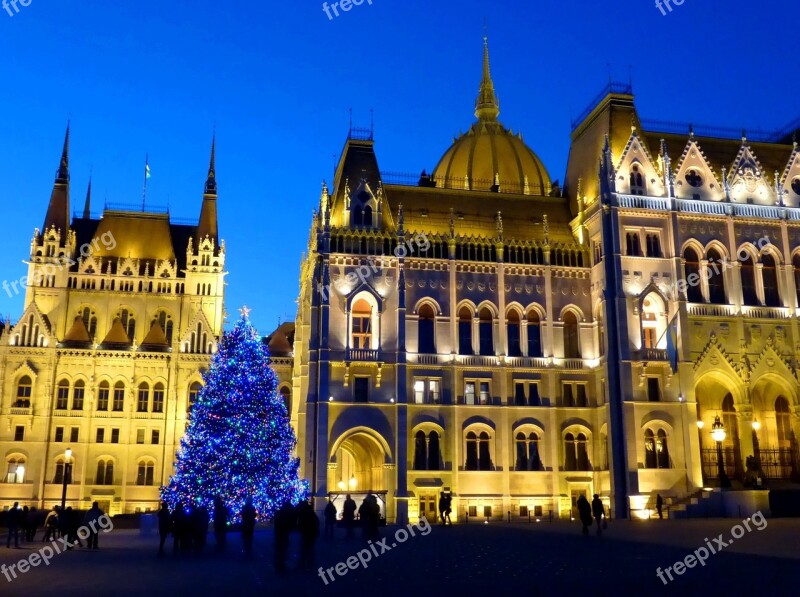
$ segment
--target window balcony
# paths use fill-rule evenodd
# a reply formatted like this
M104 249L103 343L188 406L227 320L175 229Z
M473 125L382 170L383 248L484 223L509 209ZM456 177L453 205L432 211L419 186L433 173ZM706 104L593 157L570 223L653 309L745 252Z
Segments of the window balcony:
M374 350L370 349L358 349L348 348L346 352L346 362L377 362L381 360L381 352L378 348Z
M668 361L668 351L665 349L644 348L637 351L633 351L632 356L632 360L639 361Z
M32 409L29 407L12 407L11 410L11 415L29 415L32 413Z

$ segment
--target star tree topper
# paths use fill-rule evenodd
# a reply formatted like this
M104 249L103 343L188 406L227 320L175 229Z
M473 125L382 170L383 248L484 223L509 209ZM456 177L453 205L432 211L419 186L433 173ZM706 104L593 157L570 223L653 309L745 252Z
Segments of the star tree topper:
M243 307L239 309L239 311L243 319L247 320L249 319L249 315L253 309L249 309L245 304Z

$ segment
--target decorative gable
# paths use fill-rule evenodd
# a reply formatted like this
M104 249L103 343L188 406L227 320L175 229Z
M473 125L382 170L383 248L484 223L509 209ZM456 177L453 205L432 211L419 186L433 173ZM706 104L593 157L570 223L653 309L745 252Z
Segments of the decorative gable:
M692 135L678 163L675 178L675 189L677 197L687 199L722 201L725 197L725 192L713 171L699 145Z
M665 192L663 181L655 167L655 163L646 146L634 129L624 150L616 168L617 192L625 194L663 196Z
M31 347L47 347L55 344L56 340L53 336L46 316L41 313L35 302L32 302L28 307L20 319L7 336L8 342L11 346Z
M730 189L731 200L740 203L774 204L773 194L768 183L761 165L744 138L742 144L729 173L727 181Z
M800 149L795 142L795 146L791 154L782 176L779 182L779 187L783 192L784 204L795 207L800 206Z
M742 378L741 374L733 360L718 340L716 334L712 333L706 346L694 364L694 368L696 379L698 379L708 372L726 372L728 376L741 382Z
M209 322L202 309L198 310L180 341L180 350L182 353L197 354L212 354L216 352L217 348L216 337Z
M776 351L772 341L766 343L764 348L757 358L751 369L750 378L752 384L760 377L767 374L775 374L784 379L797 379L796 373L790 362Z

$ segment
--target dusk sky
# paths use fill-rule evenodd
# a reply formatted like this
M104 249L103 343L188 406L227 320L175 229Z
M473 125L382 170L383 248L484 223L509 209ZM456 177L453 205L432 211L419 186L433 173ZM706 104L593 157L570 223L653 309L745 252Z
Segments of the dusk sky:
M33 0L12 16L0 9L0 178L3 184L3 250L0 256L0 281L23 277L33 230L43 223L68 117L72 121L71 188L72 210L82 210L89 175L93 172L93 211L99 215L104 202L140 205L145 153L150 155L149 204L169 207L175 218L198 219L212 133L216 126L221 237L227 242L227 311L232 314L244 303L254 309L251 318L264 334L295 314L300 261L308 240L312 210L318 203L321 180L332 180L332 170L347 135L349 108L356 126L367 126L374 108L376 149L382 171L419 173L433 168L456 134L470 126L481 72L483 21L487 20L494 80L501 104L501 122L517 131L540 156L554 179L563 180L569 148L570 123L609 80L632 80L639 114L646 118L751 129L779 129L800 115L797 70L790 67L796 44L790 26L797 16L796 1L686 0L665 17L650 0L608 2L435 0L371 0L329 21L318 0L266 2L188 0L117 2L94 0ZM24 297L0 292L0 312L15 321L21 315Z

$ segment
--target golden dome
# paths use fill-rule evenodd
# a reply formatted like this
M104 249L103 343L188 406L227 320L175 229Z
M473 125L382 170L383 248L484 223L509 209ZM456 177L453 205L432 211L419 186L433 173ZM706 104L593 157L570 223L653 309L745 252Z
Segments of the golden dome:
M484 37L484 54L483 75L475 112L477 120L466 133L457 138L438 163L432 175L438 186L445 188L504 192L513 193L547 195L551 189L551 181L546 169L540 159L523 141L521 135L515 135L498 121L499 107L490 73L488 40Z

